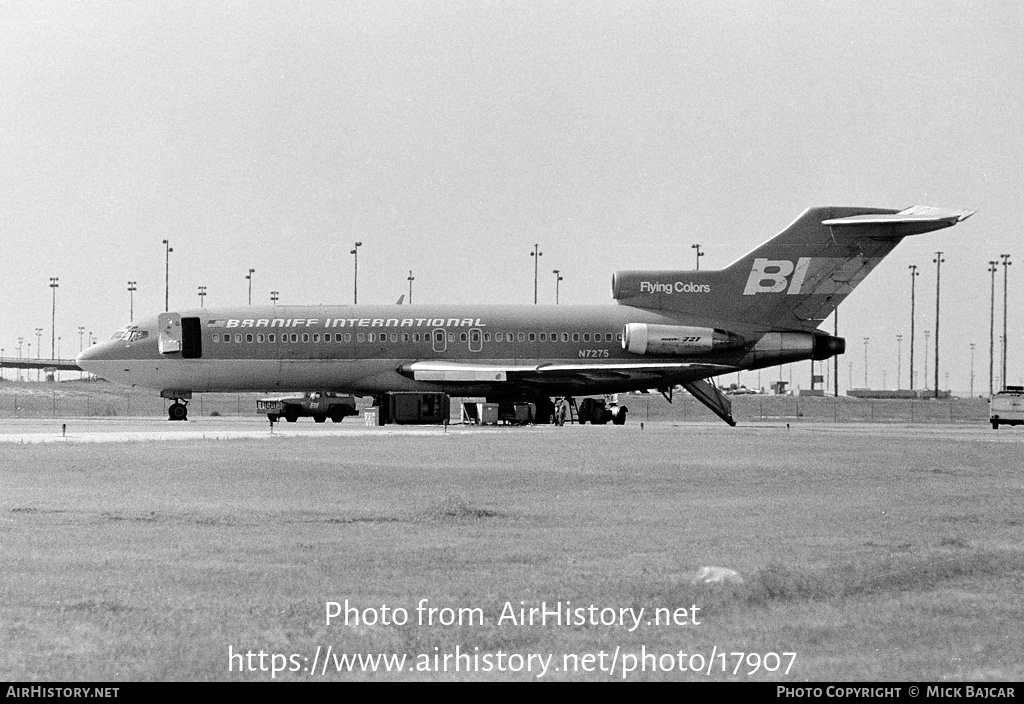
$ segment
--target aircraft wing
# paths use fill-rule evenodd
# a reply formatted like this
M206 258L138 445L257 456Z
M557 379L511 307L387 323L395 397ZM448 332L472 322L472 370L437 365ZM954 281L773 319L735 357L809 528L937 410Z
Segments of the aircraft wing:
M399 368L400 373L415 380L452 383L513 382L555 382L561 379L612 380L642 379L646 381L667 377L684 376L695 379L718 375L734 371L736 367L704 363L673 362L583 363L549 363L517 365L480 364L440 361L419 361L406 364Z

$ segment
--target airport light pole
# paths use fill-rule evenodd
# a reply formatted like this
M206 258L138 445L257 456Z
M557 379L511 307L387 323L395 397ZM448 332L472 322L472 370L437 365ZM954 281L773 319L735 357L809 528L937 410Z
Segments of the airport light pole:
M864 373L864 389L870 388L868 382L868 349L869 337L863 337L864 345L864 362L865 366Z
M975 365L974 366L975 359L975 350L976 344L972 342L970 345L971 358L970 375L970 396L972 399L974 395L974 391Z
M534 244L534 251L530 253L530 256L534 258L535 266L534 305L538 303L537 289L538 291L538 270L539 258L543 254L539 250L539 244Z
M56 291L59 286L59 277L50 277L50 286L52 290L52 297L51 340L51 359L55 359L55 308L55 303Z
M937 266L936 293L935 346L935 397L939 398L939 360L940 304L941 264L945 261L942 257L943 252L937 250L935 259L932 260Z
M1004 391L1007 387L1007 344L1008 340L1007 329L1007 306L1008 300L1007 296L1008 286L1007 282L1008 268L1012 263L1010 260L1011 255L1007 253L998 255L1002 259L1002 263L1004 274L1004 286L1003 319L1002 352L1001 374L1002 380L1001 387Z
M169 240L165 239L161 241L165 246L165 312L169 312L169 254L174 251L169 244Z
M357 305L358 301L358 248L363 244L360 242L355 242L354 247L350 252L354 257L354 305Z
M416 279L413 275L413 271L409 269L409 276L406 278L409 283L409 304L411 305L413 302L413 281Z
M279 299L279 292L277 291L271 291L271 300L273 305L276 306L277 302Z
M701 250L701 244L692 244L691 248L696 250L696 270L700 270L700 258L705 255Z
M897 370L897 382L896 387L898 390L901 386L901 347L903 336L901 333L896 335L898 351Z
M914 348L915 342L915 290L916 278L919 274L917 265L911 264L909 268L911 272L911 316L910 339L910 388L912 391L915 387L915 377L914 370L915 352Z
M37 338L37 362L41 356L41 335L43 332L43 328L36 328L35 331ZM38 366L36 369L37 373L37 381L41 380L40 379L40 374ZM28 355L30 358L30 351L31 343L29 343L29 351ZM30 379L31 375L28 375Z
M994 334L994 296L995 274L997 270L998 261L990 260L988 263L991 276L990 313L990 358L989 393L991 398L994 392L994 349L995 345Z
M996 377L996 381L995 388L1001 389L1005 387L1005 384L1002 378L1001 374ZM999 337L999 344L1001 348L1003 341L1003 337L1001 334Z
M134 293L137 289L136 284L138 283L135 281L128 281L128 290L130 298L130 322L133 322L134 299Z
M925 339L924 362L924 389L927 390L928 376L928 355L930 331L925 329L924 334Z
M208 288L204 285L198 285L198 294L200 301L201 308L204 308L204 299L207 294L206 289Z
M559 303L559 299L560 281L565 280L560 274L560 270L553 270L553 274L555 275L556 279L556 305L560 304Z
M839 356L838 354L834 356L833 384L834 382L834 397L839 398ZM838 304L834 310L834 336L838 338Z
M24 338L18 337L18 359L20 360L22 357L22 346ZM21 378L21 371L20 367L17 371L17 378L20 382Z
M252 275L256 269L250 268L245 278L248 282L248 305L252 306L251 305L252 278Z
M84 343L83 339L85 330L86 329L82 326L77 327L80 340L80 353L84 348Z

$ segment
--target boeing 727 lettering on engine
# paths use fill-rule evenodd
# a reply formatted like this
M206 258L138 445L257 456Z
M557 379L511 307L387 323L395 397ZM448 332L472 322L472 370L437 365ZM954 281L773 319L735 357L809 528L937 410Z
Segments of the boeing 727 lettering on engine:
M194 393L208 392L325 390L379 398L391 392L419 392L536 403L538 420L546 423L555 408L551 398L607 394L657 388L671 400L671 390L679 384L732 426L731 402L708 380L720 375L804 360L823 360L844 352L846 342L817 328L903 238L951 226L969 217L973 212L918 206L902 210L855 207L809 208L777 236L720 271L619 271L612 278L614 306L530 305L290 306L184 310L164 313L118 331L112 338L79 354L79 367L109 380L152 389L175 401L169 408L170 419L186 420L188 401Z

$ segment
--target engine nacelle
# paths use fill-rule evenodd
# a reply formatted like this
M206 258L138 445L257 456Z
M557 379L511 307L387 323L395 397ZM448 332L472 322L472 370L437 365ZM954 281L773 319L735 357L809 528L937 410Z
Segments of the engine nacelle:
M657 325L641 323L632 323L625 325L622 344L624 350L635 354L646 355L675 355L702 354L742 345L744 341L740 336L725 330L692 326Z

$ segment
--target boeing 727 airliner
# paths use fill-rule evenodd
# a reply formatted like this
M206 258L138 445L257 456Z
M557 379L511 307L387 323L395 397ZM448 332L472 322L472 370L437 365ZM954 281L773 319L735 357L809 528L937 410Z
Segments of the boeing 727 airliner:
M707 379L730 373L810 359L823 360L844 352L846 342L817 328L902 238L951 226L969 217L973 212L918 206L902 210L855 207L811 207L777 236L721 271L620 271L613 275L612 292L617 305L596 306L538 305L283 306L198 309L167 312L117 331L111 339L84 350L77 359L80 368L109 380L152 389L172 400L168 416L183 421L193 393L320 389L376 397L392 392L416 392L485 397L490 401L529 401L537 404L538 420L546 421L554 410L551 399L659 388L671 401L671 389L680 384L732 426L730 401Z

